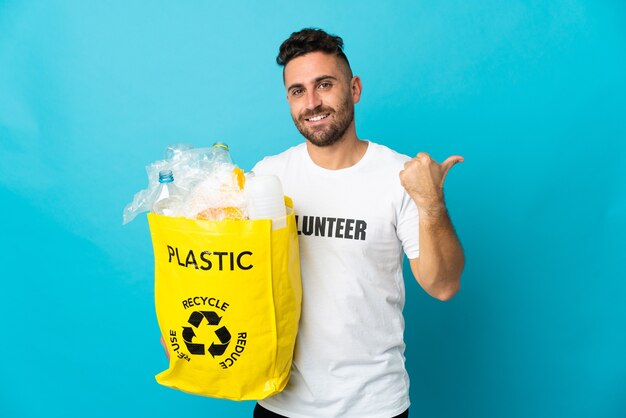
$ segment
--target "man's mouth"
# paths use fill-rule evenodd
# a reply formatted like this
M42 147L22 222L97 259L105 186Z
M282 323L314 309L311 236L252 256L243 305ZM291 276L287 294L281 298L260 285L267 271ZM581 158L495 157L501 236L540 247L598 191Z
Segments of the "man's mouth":
M322 113L324 114L319 114L311 117L305 118L306 121L311 122L316 122L322 120L326 118L331 114L329 113Z

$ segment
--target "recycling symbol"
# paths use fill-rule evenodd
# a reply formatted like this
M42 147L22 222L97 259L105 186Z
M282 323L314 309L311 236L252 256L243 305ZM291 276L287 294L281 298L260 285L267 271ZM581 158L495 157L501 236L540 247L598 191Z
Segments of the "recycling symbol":
M183 326L182 336L185 343L190 354L197 355L205 355L205 344L192 341L196 336L194 330L199 328L205 318L209 326L218 326L222 318L216 312L210 311L195 311L191 313L188 322L194 327ZM215 330L215 334L219 340L219 345L212 342L207 351L214 357L223 355L231 340L231 335L225 326L223 326Z

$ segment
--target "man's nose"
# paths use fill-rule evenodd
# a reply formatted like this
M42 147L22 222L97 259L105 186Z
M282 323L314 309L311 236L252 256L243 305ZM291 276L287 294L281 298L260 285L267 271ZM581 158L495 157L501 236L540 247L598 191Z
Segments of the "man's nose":
M312 110L320 106L322 103L321 97L315 89L314 89L307 92L307 98L306 96L307 104L307 109Z

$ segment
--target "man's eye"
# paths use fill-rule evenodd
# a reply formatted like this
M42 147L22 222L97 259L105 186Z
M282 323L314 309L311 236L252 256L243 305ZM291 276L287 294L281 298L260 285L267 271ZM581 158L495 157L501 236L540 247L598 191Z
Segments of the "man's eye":
M323 89L326 89L331 87L332 85L331 83L327 82L323 82L319 84L319 87Z
M301 89L295 89L291 91L291 94L294 96L298 96L302 94L303 92L303 90Z

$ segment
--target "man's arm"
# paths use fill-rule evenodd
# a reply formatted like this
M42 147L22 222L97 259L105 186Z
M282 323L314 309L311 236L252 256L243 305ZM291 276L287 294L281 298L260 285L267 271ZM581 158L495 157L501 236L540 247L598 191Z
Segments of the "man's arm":
M456 156L450 157L440 165L433 160L425 153L419 153L416 157L405 164L405 168L400 174L401 183L415 202L419 212L419 239L420 257L409 260L412 272L418 282L427 293L440 300L449 300L460 289L460 278L464 265L464 256L462 248L453 227L446 208L443 195L443 183L448 172L453 165L463 161L462 157Z
M409 260L412 272L418 282L427 293L436 298L444 301L452 298L460 288L460 278L464 265L464 254L447 212L445 208L438 213L430 214L420 211L419 228L419 239L420 257Z

